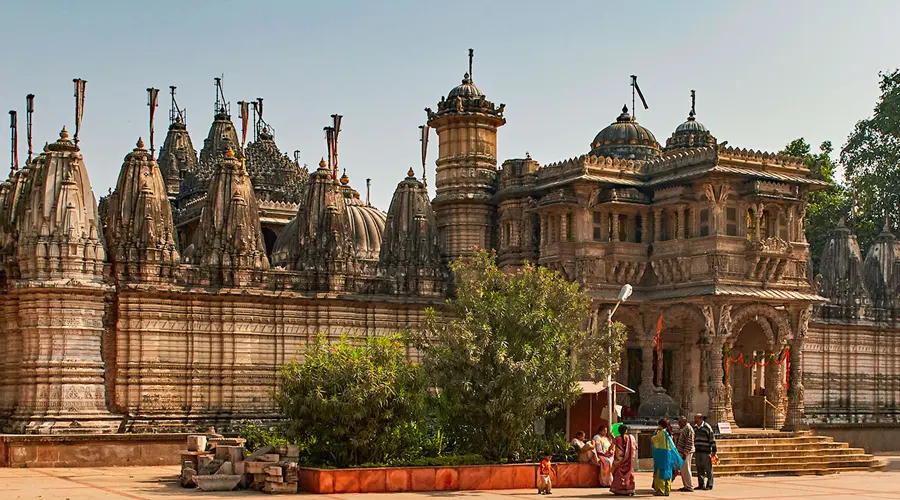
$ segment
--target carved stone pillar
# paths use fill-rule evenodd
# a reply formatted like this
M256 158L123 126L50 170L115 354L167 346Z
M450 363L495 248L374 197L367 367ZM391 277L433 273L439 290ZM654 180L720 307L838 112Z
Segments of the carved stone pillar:
M812 305L801 309L791 316L796 316L793 335L790 341L790 370L787 411L782 431L794 431L803 430L808 428L803 420L804 412L804 397L802 356L809 320L812 310Z
M545 214L540 214L540 246L543 247L546 245L549 240L548 237L548 216Z
M685 239L685 208L680 206L676 208L676 224L677 226L676 239Z
M560 232L559 241L569 241L568 234L569 236L568 229L568 215L569 214L565 213L560 216Z
M640 396L641 402L646 401L649 397L653 395L653 391L655 386L653 379L653 362L654 338L641 332L642 337L641 342L642 356L641 373Z
M726 389L723 379L724 374L722 366L722 348L724 344L724 338L717 336L711 339L709 346L708 359L708 367L709 379L708 383L709 411L709 419L713 424L728 421L726 405L727 401Z
M662 223L663 209L653 209L654 221L653 226L654 234L653 241L658 242L662 240Z
M619 234L620 236L619 221L619 215L617 211L611 212L612 222L612 230L611 241L616 242L620 241Z
M642 226L641 237L639 243L648 243L652 241L651 236L651 231L652 229L650 221L649 211L645 210L640 213L641 221L641 228Z
M784 397L785 363L778 365L770 363L765 369L765 377L766 399L773 405L778 408L781 412L785 411ZM766 428L779 429L784 424L784 416L767 405L766 406ZM773 353L776 357L779 354L780 350Z
M689 416L693 414L693 392L694 382L692 376L692 372L693 344L691 335L684 335L684 341L682 346L681 365L682 369L681 380L681 404L682 412L685 416Z

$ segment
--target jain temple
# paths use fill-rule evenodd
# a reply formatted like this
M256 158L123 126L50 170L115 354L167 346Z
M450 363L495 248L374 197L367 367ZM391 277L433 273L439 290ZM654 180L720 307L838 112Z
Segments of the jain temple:
M280 365L297 356L312 336L374 336L417 327L425 308L442 304L452 287L447 263L478 248L496 249L500 264L512 269L532 261L581 284L593 299L592 315L603 318L623 284L633 284L634 294L615 316L628 327L629 338L618 380L637 391L624 400L627 412L663 392L686 414L705 411L713 422L731 422L733 427L760 427L764 420L776 428L895 426L900 418L900 247L888 223L871 248L861 248L844 223L835 230L815 270L811 265L803 226L810 193L831 187L813 176L800 158L725 146L691 109L685 121L658 136L638 123L627 107L583 133L585 149L544 164L530 157L498 160L496 150L506 105L493 103L472 79L471 71L426 111L427 127L436 131L439 151L432 180L404 167L395 172L397 185L389 207L375 207L337 164L340 115L328 129L328 155L311 171L281 151L262 115L262 101L253 104L250 141L245 144L248 103L240 103L243 126L235 127L228 102L218 98L206 138L197 143L174 99L167 134L158 151L141 141L127 148L113 192L97 201L90 182L90 158L82 157L76 135L66 129L21 164L16 161L0 189L0 429L12 433L65 434L228 428L242 419L272 419ZM658 363L654 340L660 316L663 363ZM429 198L425 182L433 183L437 196Z

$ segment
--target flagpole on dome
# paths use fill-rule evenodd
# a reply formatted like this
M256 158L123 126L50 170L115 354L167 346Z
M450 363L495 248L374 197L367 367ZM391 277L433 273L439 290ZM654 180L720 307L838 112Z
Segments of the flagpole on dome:
M650 108L649 107L641 91L637 82L637 75L632 75L630 76L632 83L631 82L632 90L632 118L636 120L636 105L635 96L639 97L645 110Z

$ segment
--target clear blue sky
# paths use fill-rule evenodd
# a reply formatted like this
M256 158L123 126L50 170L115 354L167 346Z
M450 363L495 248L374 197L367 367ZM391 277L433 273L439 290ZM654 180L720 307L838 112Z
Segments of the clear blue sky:
M585 153L594 135L616 117L624 102L630 104L629 74L636 74L651 108L636 115L663 142L688 113L690 88L698 90L697 115L719 139L735 146L774 151L801 135L814 145L830 139L839 149L856 121L870 115L878 95L878 72L900 67L900 1L611 2L487 1L272 1L3 1L0 11L4 47L0 54L0 106L20 111L20 158L25 159L24 95L36 93L35 149L74 123L73 77L88 79L81 145L94 190L98 197L114 184L122 161L140 135L147 139L146 87L161 88L156 140L160 145L167 127L168 85L177 85L180 104L188 109L188 125L198 151L208 131L214 99L213 77L225 73L225 90L237 122L237 100L265 97L265 117L277 130L276 140L283 151L302 150L302 161L313 166L325 152L323 129L332 113L344 114L339 159L361 192L366 177L373 177L373 203L386 210L392 191L410 166L419 166L418 126L425 121L424 107L432 106L459 82L466 68L468 47L475 48L474 80L494 103L506 103L507 124L499 132L499 160L530 154L544 164ZM428 168L433 172L437 138L433 136Z

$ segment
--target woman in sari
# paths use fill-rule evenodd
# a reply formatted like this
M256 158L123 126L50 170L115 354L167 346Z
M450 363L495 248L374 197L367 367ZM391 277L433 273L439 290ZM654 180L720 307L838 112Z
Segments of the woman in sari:
M610 490L614 495L625 496L630 496L634 495L635 486L634 475L634 461L637 454L637 443L634 437L629 434L627 426L623 424L619 428L621 435L614 438L612 446L613 450L614 460L611 467L612 477L612 482Z
M661 419L658 423L658 429L651 439L652 451L654 465L653 486L655 496L669 496L674 472L682 467L683 461L676 447L668 430L669 426L667 419Z
M612 444L609 438L608 428L603 426L598 429L597 433L593 438L595 448L595 452L598 458L598 466L600 467L599 482L601 487L611 487L611 467L613 459L613 453Z

